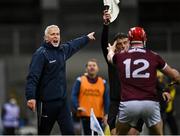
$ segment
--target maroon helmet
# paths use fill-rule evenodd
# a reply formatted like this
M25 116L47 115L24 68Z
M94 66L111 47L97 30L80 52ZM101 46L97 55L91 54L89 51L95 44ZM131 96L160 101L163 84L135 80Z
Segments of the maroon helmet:
M130 41L130 43L133 43L131 44L135 43L139 44L137 43L143 43L145 46L146 39L147 41L146 34L143 28L139 27L134 27L130 29L128 33L128 37Z

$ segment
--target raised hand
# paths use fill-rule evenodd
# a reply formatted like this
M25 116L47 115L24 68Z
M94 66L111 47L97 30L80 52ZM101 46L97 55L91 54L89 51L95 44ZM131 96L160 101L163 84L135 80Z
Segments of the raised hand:
M92 32L87 35L90 40L95 40L94 34L96 33L94 32Z
M103 13L103 20L105 25L108 25L110 22L111 16L108 11L109 10L104 10Z
M108 51L109 52L115 52L117 42L116 40L113 44L112 46L109 42L107 49Z
M111 47L111 44L109 43L107 48L108 52L107 59L109 62L113 63L113 60L112 59L115 53L115 52L117 41L115 41Z

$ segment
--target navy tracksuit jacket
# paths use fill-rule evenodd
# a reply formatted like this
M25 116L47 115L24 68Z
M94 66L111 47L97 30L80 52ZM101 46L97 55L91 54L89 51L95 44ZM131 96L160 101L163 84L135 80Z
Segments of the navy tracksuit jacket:
M75 39L64 44L62 44L58 47L53 47L52 45L48 45L48 43L43 43L41 47L37 49L35 53L33 55L31 63L29 69L29 73L27 77L26 92L26 96L27 100L32 99L40 99L43 101L50 101L58 99L62 99L66 98L67 93L66 90L66 60L69 58L80 49L87 44L89 40L87 36L82 36L82 37Z
M73 126L69 106L67 101L66 80L66 60L83 47L88 43L89 39L87 36L82 36L82 37L75 39L64 44L62 44L58 47L54 47L48 43L43 43L41 47L37 49L33 55L31 63L29 68L29 72L27 77L26 92L26 99L28 100L32 99L36 99L38 103L37 102L38 118L38 134L49 135L54 125L55 121L57 121L61 129L61 134L66 135L70 135L74 134Z

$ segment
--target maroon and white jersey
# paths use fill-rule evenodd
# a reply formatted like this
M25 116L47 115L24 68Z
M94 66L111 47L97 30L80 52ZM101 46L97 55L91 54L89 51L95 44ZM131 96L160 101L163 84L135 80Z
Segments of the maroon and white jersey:
M119 72L119 76L121 83L121 101L136 100L152 100L157 101L156 86L157 80L156 73L157 69L164 69L167 65L165 61L157 54L149 50L148 50L141 48L133 48L128 51L129 52L124 52L118 53L113 56L113 63L116 65Z

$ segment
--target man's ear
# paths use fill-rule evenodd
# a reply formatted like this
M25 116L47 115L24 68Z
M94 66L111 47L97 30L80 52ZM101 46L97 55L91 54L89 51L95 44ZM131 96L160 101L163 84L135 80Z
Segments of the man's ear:
M85 71L87 74L88 72L87 67L86 66Z
M99 71L99 67L97 65L97 74Z
M48 41L46 34L44 37L44 41L48 42L46 41Z

